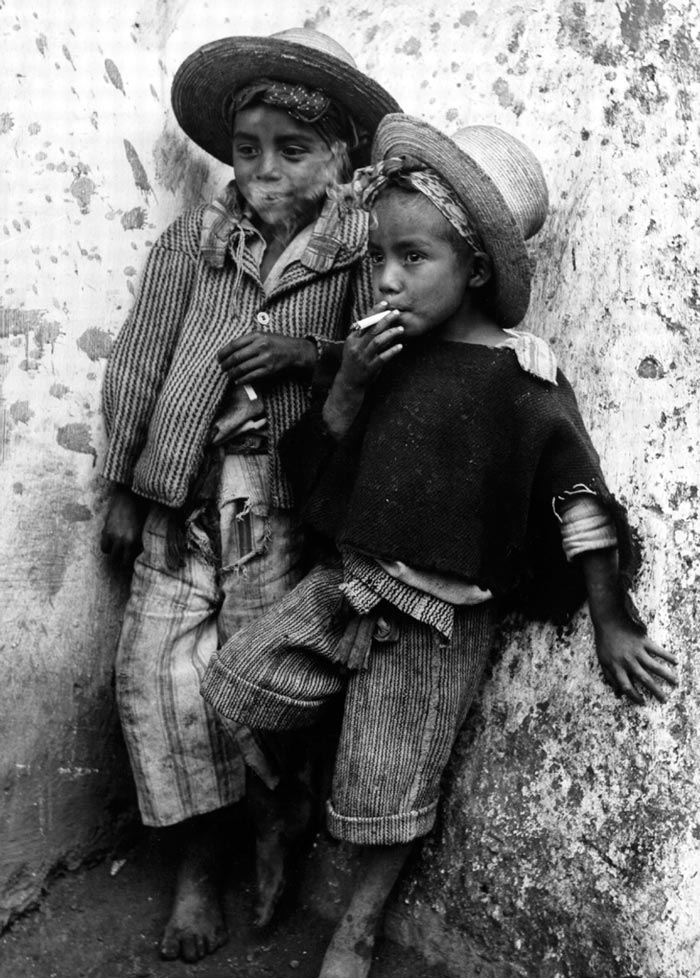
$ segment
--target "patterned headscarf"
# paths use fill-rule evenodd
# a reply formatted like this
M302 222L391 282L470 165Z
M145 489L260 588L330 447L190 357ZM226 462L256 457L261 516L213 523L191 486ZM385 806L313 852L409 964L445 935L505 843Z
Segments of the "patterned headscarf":
M334 101L322 90L299 84L293 84L262 78L240 89L226 100L224 107L224 116L228 131L232 134L235 114L258 101L283 110L296 120L312 125L329 146L338 139L346 143L348 151L352 151L360 144L361 134L352 118L341 105Z
M426 196L474 251L484 252L485 248L471 218L466 209L451 187L437 172L418 163L416 168L416 163L404 157L390 157L374 165L362 168L355 171L351 185L355 201L366 210L370 210L382 190L390 183L407 186Z

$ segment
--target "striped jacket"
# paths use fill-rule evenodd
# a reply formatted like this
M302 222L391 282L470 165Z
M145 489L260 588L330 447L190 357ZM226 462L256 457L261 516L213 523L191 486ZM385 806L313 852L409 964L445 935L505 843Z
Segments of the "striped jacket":
M149 254L135 304L116 341L105 373L103 407L109 438L103 475L147 498L172 507L182 506L202 462L211 425L227 392L227 380L216 361L216 352L226 341L252 330L273 332L295 337L311 335L337 339L345 336L350 322L371 305L370 275L366 255L367 215L353 211L328 222L329 201L301 260L289 265L269 296L263 291L257 266L248 248L239 247L246 232L238 223L233 225L225 262L215 262L202 251L201 242L206 205L185 213L162 234ZM308 389L297 381L286 379L262 388L269 424L271 505L284 508L292 506L291 490L282 473L276 449L279 438L308 406Z

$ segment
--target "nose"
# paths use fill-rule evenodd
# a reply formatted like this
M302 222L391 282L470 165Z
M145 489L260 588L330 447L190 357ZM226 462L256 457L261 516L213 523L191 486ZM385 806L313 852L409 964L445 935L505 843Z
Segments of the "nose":
M267 180L276 180L280 178L280 173L278 157L277 153L273 149L263 150L259 158L257 175L258 179Z
M401 268L399 263L391 260L385 260L381 266L375 268L375 285L379 293L384 297L395 296L402 290Z

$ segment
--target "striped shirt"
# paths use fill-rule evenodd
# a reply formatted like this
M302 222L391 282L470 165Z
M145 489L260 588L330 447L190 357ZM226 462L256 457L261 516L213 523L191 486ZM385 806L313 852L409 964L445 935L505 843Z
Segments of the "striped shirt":
M366 252L367 215L356 210L338 215L334 203L327 201L301 258L290 263L268 294L260 281L259 266L248 244L255 232L244 226L230 185L220 206L208 205L186 212L163 233L149 254L136 302L115 343L105 374L103 405L109 440L103 475L147 498L175 508L182 505L202 462L212 424L227 394L227 380L216 359L217 350L227 341L254 330L302 338L309 335L338 340L345 335L351 321L371 306L371 287ZM281 471L276 449L278 439L308 406L308 391L303 383L288 378L261 389L269 424L270 505L282 508L292 507L291 490ZM216 227L217 245L202 252L203 223Z

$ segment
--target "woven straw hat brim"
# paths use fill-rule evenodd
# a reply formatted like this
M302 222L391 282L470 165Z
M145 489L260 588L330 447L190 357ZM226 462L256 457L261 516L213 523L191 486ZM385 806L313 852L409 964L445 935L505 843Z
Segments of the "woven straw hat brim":
M242 86L261 77L302 84L321 89L344 106L357 122L372 135L384 114L402 111L400 106L384 88L353 66L326 52L275 37L235 36L213 41L199 48L184 61L176 73L172 87L172 104L177 119L184 132L207 152L230 166L232 153L230 137L225 129L222 112L225 99Z
M440 174L452 188L470 216L493 263L493 273L489 288L489 307L500 325L507 328L517 325L523 318L529 305L532 268L526 245L521 232L501 193L486 172L448 137L424 121L402 114L386 115L377 132L372 149L373 163L388 157L407 155L416 157Z

